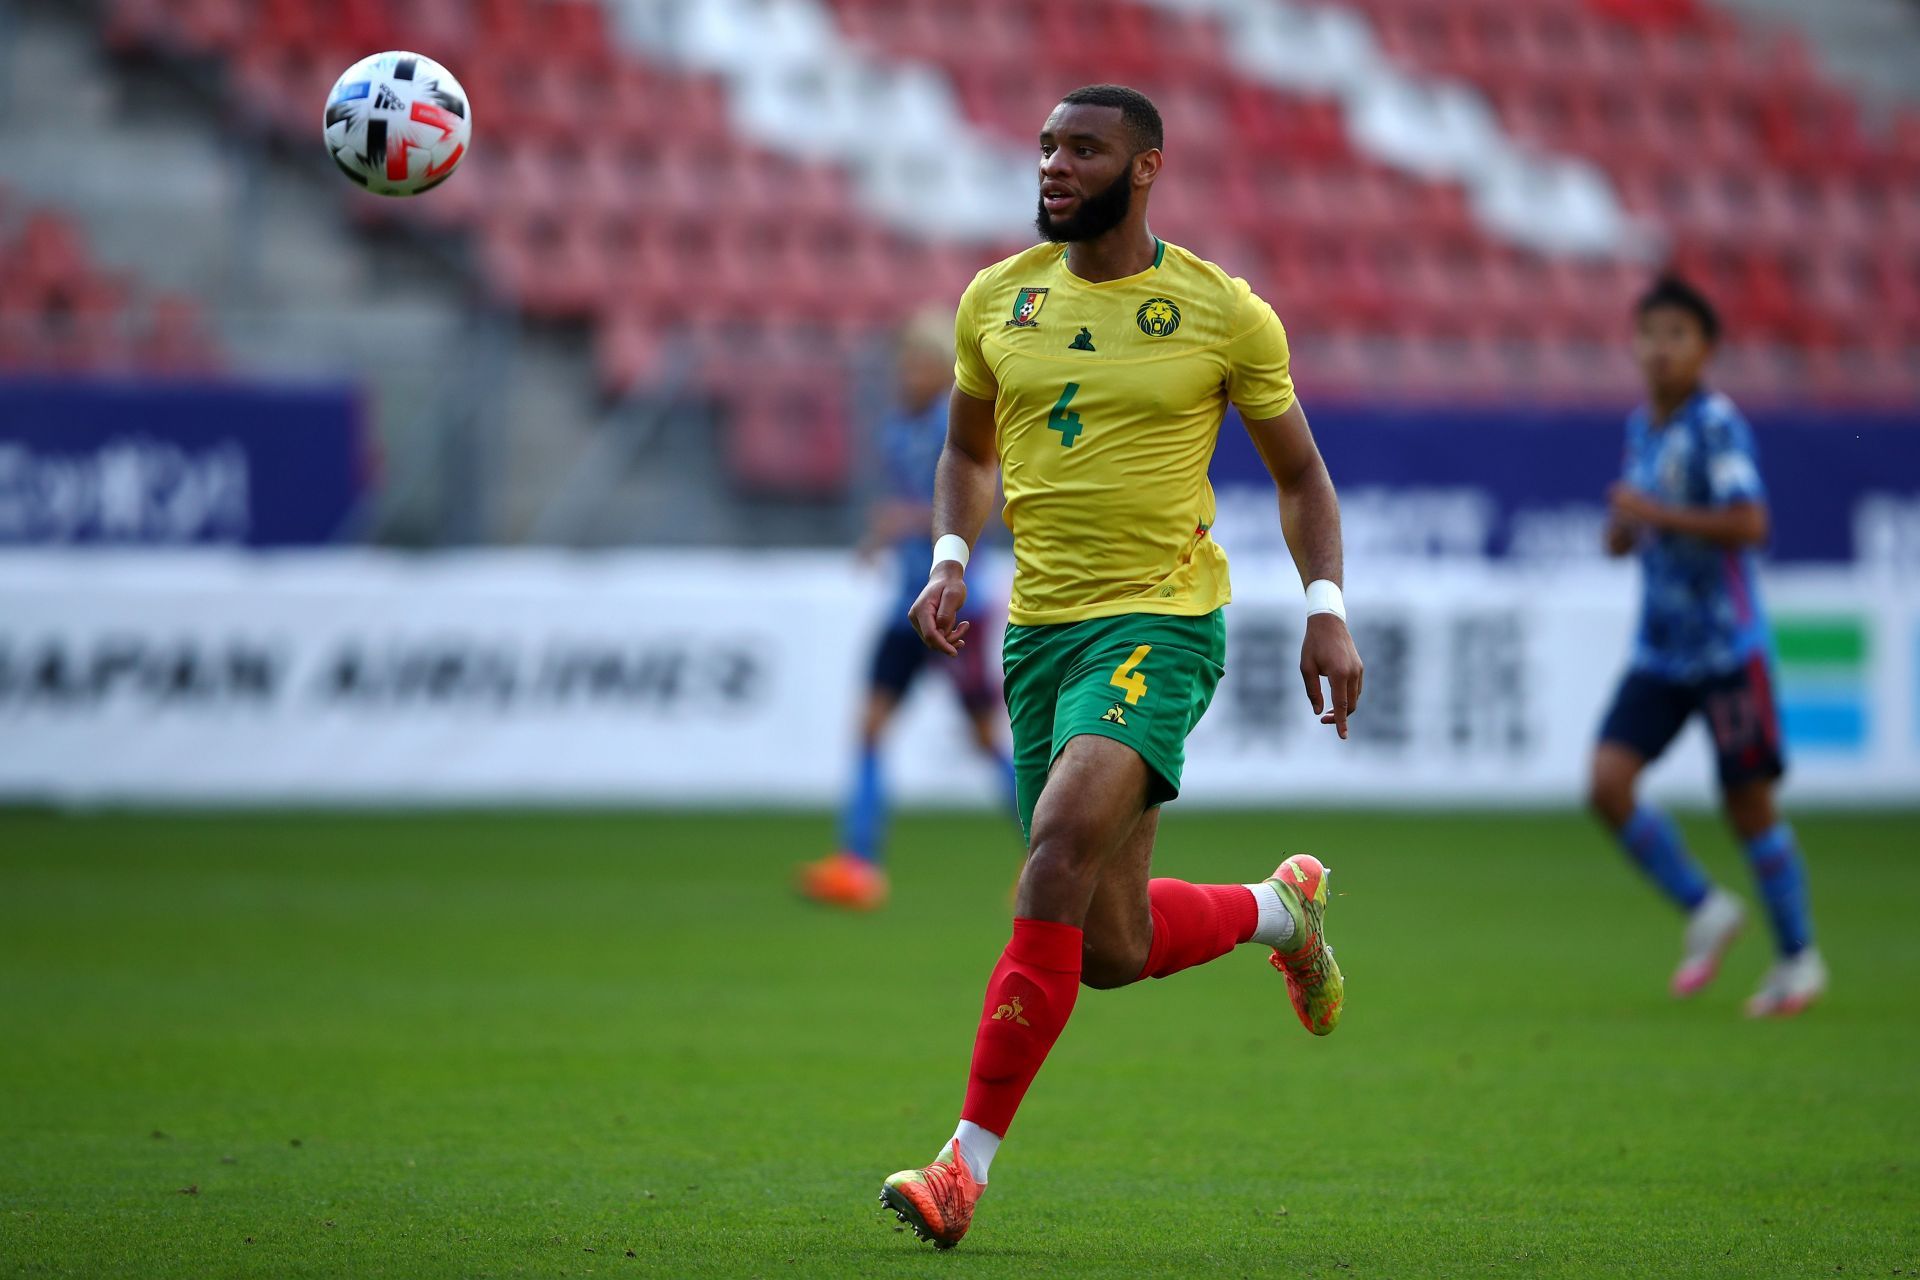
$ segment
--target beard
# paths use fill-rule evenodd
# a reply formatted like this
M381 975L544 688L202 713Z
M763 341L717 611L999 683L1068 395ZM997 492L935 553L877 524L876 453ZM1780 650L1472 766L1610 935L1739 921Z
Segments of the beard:
M1066 217L1056 220L1048 213L1043 201L1039 203L1035 223L1037 231L1044 239L1056 243L1066 243L1096 238L1118 226L1129 213L1131 201L1130 167L1124 170L1103 190L1084 197L1077 211Z

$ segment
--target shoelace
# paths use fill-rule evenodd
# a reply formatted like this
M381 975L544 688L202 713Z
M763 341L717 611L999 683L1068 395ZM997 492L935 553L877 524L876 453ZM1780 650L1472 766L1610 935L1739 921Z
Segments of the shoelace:
M1313 934L1303 946L1291 952L1276 952L1285 968L1299 975L1308 972L1317 972L1326 953L1326 949L1319 934Z
M943 1218L949 1222L964 1207L965 1195L959 1170L955 1165L945 1160L939 1160L927 1168L929 1190L939 1206Z

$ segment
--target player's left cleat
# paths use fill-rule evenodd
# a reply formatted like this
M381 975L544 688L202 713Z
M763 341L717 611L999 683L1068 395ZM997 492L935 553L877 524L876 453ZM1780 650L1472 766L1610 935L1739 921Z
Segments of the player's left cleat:
M1267 882L1275 887L1294 924L1292 948L1284 952L1275 947L1269 962L1285 977L1290 1000L1304 1027L1317 1036L1329 1035L1338 1025L1344 1000L1344 978L1324 937L1324 915L1328 900L1329 869L1309 854L1295 854L1286 859Z
M888 899L889 887L886 873L873 864L850 853L841 852L800 866L797 876L797 888L802 895L816 902L855 911L870 911L882 907Z
M1828 979L1826 965L1815 947L1809 946L1793 956L1779 959L1769 971L1760 988L1745 1005L1748 1017L1790 1017L1798 1014L1824 995Z
M986 1186L973 1178L957 1142L952 1142L944 1155L927 1167L896 1172L884 1181L879 1201L921 1240L930 1242L940 1249L950 1249L960 1242L969 1229L974 1209Z

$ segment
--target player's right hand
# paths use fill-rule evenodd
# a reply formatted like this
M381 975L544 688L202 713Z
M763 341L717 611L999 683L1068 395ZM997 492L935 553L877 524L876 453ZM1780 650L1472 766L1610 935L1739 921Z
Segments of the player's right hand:
M967 592L961 565L954 561L943 561L934 567L927 584L909 610L908 620L927 648L954 657L965 644L964 638L970 627L970 622L955 622L965 603Z

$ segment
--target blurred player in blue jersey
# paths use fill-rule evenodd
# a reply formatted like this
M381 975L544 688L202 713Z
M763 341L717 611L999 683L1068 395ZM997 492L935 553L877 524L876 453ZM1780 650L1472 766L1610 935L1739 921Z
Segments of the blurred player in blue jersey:
M888 807L879 743L906 693L931 653L908 622L908 611L925 584L932 555L931 522L935 467L947 435L948 393L952 377L952 319L947 313L929 313L917 317L902 331L896 363L899 407L883 421L879 435L887 493L874 507L861 551L891 555L895 597L875 644L866 700L862 709L853 781L842 812L839 852L800 867L799 889L815 901L861 911L883 906L889 889L882 863ZM941 663L968 718L975 746L993 761L1005 788L1007 813L1014 813L1012 762L1002 742L1004 714L998 683L991 672L981 644L963 649L959 660Z
M1682 961L1671 982L1676 997L1691 997L1711 980L1746 914L1737 897L1712 883L1689 854L1671 818L1635 798L1635 780L1697 712L1712 735L1726 815L1747 856L1772 927L1778 957L1746 1009L1751 1016L1790 1016L1825 992L1827 972L1813 941L1804 866L1792 831L1776 813L1773 790L1784 769L1779 718L1772 689L1772 642L1757 588L1754 553L1768 536L1769 514L1750 429L1728 397L1705 386L1701 375L1718 339L1719 321L1708 300L1683 281L1665 277L1638 302L1635 352L1648 386L1648 401L1628 419L1624 477L1611 488L1607 549L1612 555L1639 554L1644 596L1632 661L1602 725L1592 764L1590 804L1636 864L1688 916Z

